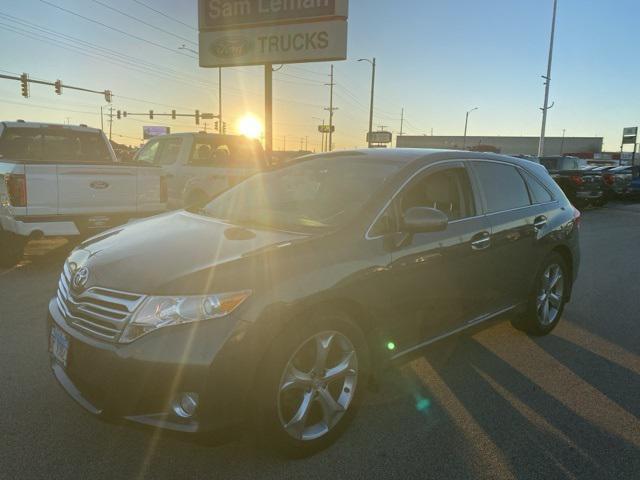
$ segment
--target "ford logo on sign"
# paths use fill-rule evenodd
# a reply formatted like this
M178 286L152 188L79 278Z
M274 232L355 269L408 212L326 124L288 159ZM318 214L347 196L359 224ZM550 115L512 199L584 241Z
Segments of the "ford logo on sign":
M240 57L250 53L253 48L252 42L247 37L225 37L216 41L211 45L210 50L215 56L222 58L229 58Z
M108 183L104 181L95 181L91 183L90 186L92 189L101 190L106 189L109 187L109 183Z

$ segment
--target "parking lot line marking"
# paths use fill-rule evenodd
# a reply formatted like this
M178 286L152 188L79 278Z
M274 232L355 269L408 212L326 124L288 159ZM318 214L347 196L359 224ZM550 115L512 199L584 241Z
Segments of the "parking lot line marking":
M587 331L570 322L565 321L560 324L553 334L594 353L633 372L640 376L640 356L636 355L613 343L597 335Z
M640 420L577 375L550 355L524 334L516 332L509 326L501 324L476 334L473 338L550 395L583 418L614 435L618 436L640 449Z
M468 440L469 445L475 450L478 457L484 465L483 472L478 472L478 476L484 475L488 472L492 472L496 478L516 478L514 474L508 467L509 461L499 447L492 441L488 435L428 362L423 358L418 358L410 363L411 368L421 381L428 387L430 392L441 406L446 410L450 418L463 433Z

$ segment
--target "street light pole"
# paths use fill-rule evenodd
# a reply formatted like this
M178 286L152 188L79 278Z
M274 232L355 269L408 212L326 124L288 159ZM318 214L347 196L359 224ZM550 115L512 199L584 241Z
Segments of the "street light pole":
M548 104L549 100L553 54L556 23L557 11L557 0L554 0L553 9L552 27L551 32L547 73L545 77L545 90L544 105L542 109L543 114L542 121L541 134L539 144L538 157L543 157L544 155L547 113L550 108Z
M369 128L367 136L368 143L368 147L372 149L371 135L373 128L374 99L375 95L375 87L376 65L376 59L374 56L373 60L365 59L360 59L357 61L366 61L372 65L372 71L371 94L370 110L369 123Z
M466 149L467 140L468 122L470 113L474 111L479 109L479 107L476 107L466 112L466 116L464 132L463 149Z

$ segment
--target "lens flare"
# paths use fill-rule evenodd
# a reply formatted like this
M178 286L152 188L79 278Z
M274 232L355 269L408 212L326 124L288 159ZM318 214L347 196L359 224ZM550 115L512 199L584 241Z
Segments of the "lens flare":
M239 120L238 127L238 131L243 135L247 137L255 139L259 138L262 133L262 127L261 123L254 115L248 114L243 117Z

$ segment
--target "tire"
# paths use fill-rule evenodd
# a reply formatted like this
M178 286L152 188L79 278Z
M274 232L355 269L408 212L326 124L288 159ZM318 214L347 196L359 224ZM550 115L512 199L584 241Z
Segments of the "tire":
M293 458L304 458L327 448L340 437L354 417L365 391L369 373L369 354L365 338L361 330L342 312L317 312L309 319L289 328L275 339L263 361L255 390L254 409L255 421L261 443L278 453Z
M26 243L26 239L10 232L0 231L0 267L9 268L14 266L19 263L23 256Z
M525 311L523 315L512 323L517 328L533 336L545 336L552 332L561 319L571 286L571 281L566 263L562 256L553 251L544 261L536 275L535 284ZM561 277L555 277L559 273ZM553 281L553 285L549 284Z

